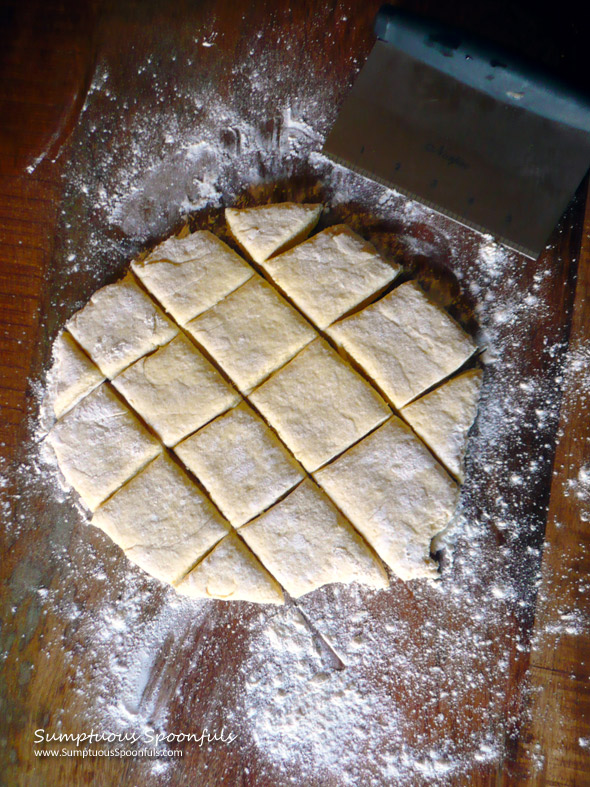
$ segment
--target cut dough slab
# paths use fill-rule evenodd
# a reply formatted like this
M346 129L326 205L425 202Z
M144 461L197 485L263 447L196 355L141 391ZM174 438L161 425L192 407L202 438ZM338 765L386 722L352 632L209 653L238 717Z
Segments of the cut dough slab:
M298 597L329 583L338 582L358 582L376 588L386 588L390 583L382 565L355 530L313 481L307 479L285 498L255 520L240 529L240 534L255 553L291 596Z
M451 473L460 480L464 479L462 464L467 444L468 435L477 413L479 396L482 380L482 370L472 369L453 378L401 410L402 415L417 433L430 447Z
M343 451L391 415L391 410L376 391L322 339L318 338L304 349L291 361L251 394L251 400L307 470L313 471Z
M77 403L105 380L105 376L83 351L68 333L62 330L56 339L53 346L53 364L48 377L48 387L53 404L53 410L56 418L60 418Z
M399 272L400 266L385 261L372 245L356 234L345 225L337 225L320 232L309 240L282 254L263 263L264 268L278 285L310 319L318 328L323 329L393 281Z
M234 526L238 527L259 514L303 479L304 473L297 463L269 428L247 404L242 403L206 426L176 446L174 450L187 467L192 471L208 490L215 503Z
M103 287L94 294L87 305L73 316L66 326L69 331L107 377L112 378L140 357L172 339L178 332L177 328L135 282L132 275L128 274L122 281Z
M286 202L243 209L227 208L225 213L226 220L233 236L242 249L257 263L262 263L274 254L283 251L304 240L316 225L322 212L322 205Z
M101 529L124 550L128 558L148 573L164 582L173 583L181 579L199 559L230 531L230 526L194 482L167 455L161 455L124 485L94 513L92 523Z
M70 485L78 492L89 508L93 510L151 460L161 452L161 445L120 401L107 384L103 384L85 398L56 423L47 438L55 451L61 471Z
M159 435L166 445L171 446L241 401L240 395L224 380L222 376L188 338L181 334L163 347L137 361L113 380L113 384L145 420Z
M279 585L235 533L224 538L189 574L176 585L178 593L194 598L211 598L225 600L242 600L258 603L275 604L279 605L284 603L283 593Z
M256 275L204 314L187 324L186 329L206 350L233 381L241 391L247 393L273 371L285 363L317 336L316 332L298 312L289 304L260 276Z
M357 581L376 588L388 586L381 558L403 579L437 575L429 549L449 524L457 498L457 486L443 466L460 479L466 437L475 415L480 378L475 371L450 378L476 348L473 342L444 310L431 303L416 283L403 284L385 296L401 267L382 258L373 246L344 225L332 227L301 243L318 221L322 206L287 203L226 211L228 225L240 245L263 270L266 278L210 232L181 233L132 264L133 274L100 290L71 320L55 344L54 366L48 378L48 401L58 419L47 439L68 482L95 513L93 519L142 569L191 596L283 603L279 580L295 598L328 583ZM415 431L393 415L384 396L399 409ZM320 335L324 328L338 345L341 355Z
M477 349L471 337L442 309L430 301L416 282L406 282L367 308L331 326L327 332L360 366L376 383L395 406L400 408L459 368Z
M437 577L437 564L430 557L430 544L433 537L446 527L455 509L459 489L448 474L406 424L394 416L370 435L333 462L315 474L315 478L337 505L380 556L401 579L408 580L420 577Z
M132 268L144 285L179 323L183 325L215 304L250 278L255 271L237 254L209 231L199 231L181 238L175 236L158 245L145 259L132 262Z

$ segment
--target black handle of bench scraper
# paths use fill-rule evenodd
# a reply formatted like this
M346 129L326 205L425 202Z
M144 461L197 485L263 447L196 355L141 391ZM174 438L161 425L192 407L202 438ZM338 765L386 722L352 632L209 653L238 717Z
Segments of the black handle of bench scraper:
M590 131L590 98L555 77L544 69L492 43L440 22L424 18L403 9L391 6L383 6L378 13L375 24L375 32L378 38L422 62L509 105L520 107L551 120L560 122L584 131Z

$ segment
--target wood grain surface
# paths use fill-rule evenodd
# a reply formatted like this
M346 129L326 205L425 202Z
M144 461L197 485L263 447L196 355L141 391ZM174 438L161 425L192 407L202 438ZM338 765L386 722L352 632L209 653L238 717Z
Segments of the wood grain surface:
M151 87L137 77L137 64L151 54L157 58L173 46L191 53L195 83L226 100L249 105L252 116L268 117L268 135L276 134L277 107L311 78L329 83L335 103L341 99L372 45L372 23L380 2L265 1L145 2L30 2L0 2L0 430L2 515L7 521L1 537L0 724L0 785L155 785L164 782L146 773L142 760L36 759L32 749L33 730L58 724L75 729L84 716L87 698L72 690L105 667L91 650L83 616L99 616L103 604L125 598L124 557L97 531L83 526L74 508L40 491L24 502L24 463L38 406L36 391L48 362L50 343L59 327L100 285L118 277L138 244L129 243L120 228L109 230L114 250L97 277L95 268L70 277L58 266L74 236L77 252L92 254L91 233L104 233L104 216L64 190L63 174L74 163L82 172L92 169L94 151L80 142L80 130L109 109L95 105L83 122L79 117L98 63L109 63L112 90L130 98L128 113L115 128L119 139L131 143L143 106ZM587 606L590 537L587 503L570 483L589 462L590 421L588 396L565 371L563 375L560 418L549 434L523 430L523 451L513 457L513 470L535 457L541 465L535 488L523 491L519 506L532 523L529 538L518 546L509 570L523 572L533 601L522 614L508 607L503 627L482 626L482 637L498 654L510 652L501 687L484 685L472 694L470 708L441 705L447 735L456 727L456 745L460 751L466 729L493 721L501 756L491 764L472 761L467 771L445 783L479 785L590 785L590 635L566 615ZM259 613L253 606L214 604L208 618L165 639L154 660L142 701L152 698L156 712L164 708L177 727L223 724L228 709L236 705L240 684L236 672L247 651L249 629L258 625ZM590 211L585 182L540 263L523 260L516 281L501 286L526 291L540 266L549 271L544 308L506 360L525 379L537 373L554 380L571 352L582 356L590 338ZM587 42L566 7L545 17L534 3L424 3L406 5L488 34L531 53L582 83ZM215 748L209 751L192 747L165 783L173 785L282 785L285 779L252 748ZM362 598L376 625L395 613L425 647L424 665L442 664L443 684L456 689L460 669L426 647L428 615L443 614L442 605L398 582L388 593ZM242 195L243 200L324 195L320 183L295 164L291 180ZM434 742L438 728L420 716L421 686L397 686L392 678L386 687L399 702L416 706L415 725L406 734ZM431 258L418 256L408 262L426 280L431 277L456 292L448 249L442 244ZM336 214L395 249L399 222L377 222L353 205ZM271 94L257 95L234 67L251 57L263 59L275 87ZM321 620L339 601L329 588L300 605L310 620ZM89 549L103 557L108 584L83 575ZM147 582L140 626L162 605L163 593ZM509 494L505 478L492 478L481 492L481 510L500 494ZM411 228L416 241L437 243L436 231L425 222ZM465 232L465 257L452 263L463 276L469 276L470 234ZM194 38L216 29L215 50L193 47ZM174 102L174 81L187 78L180 63L170 67L169 102ZM543 338L550 333L561 350L550 358L543 352ZM470 613L468 609L451 624L454 635L466 630ZM499 529L492 536L489 549L502 550L507 540ZM388 784L368 766L366 784ZM175 229L181 217L166 217L162 235ZM192 682L180 700L176 692L190 670ZM461 317L469 322L474 304L468 297ZM53 593L54 607L46 607L39 589ZM213 211L207 217L214 227L220 216ZM293 771L293 783L310 786ZM482 565L482 584L492 570ZM78 614L61 615L59 609L77 610Z

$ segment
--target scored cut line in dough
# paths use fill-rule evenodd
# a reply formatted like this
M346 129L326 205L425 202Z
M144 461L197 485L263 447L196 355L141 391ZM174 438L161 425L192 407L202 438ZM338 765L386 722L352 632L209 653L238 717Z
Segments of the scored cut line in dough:
M370 384L363 378L322 339L318 338L301 351L298 355L252 393L250 399L308 471L313 471L343 451L391 415L391 410Z
M273 371L283 365L301 349L316 337L317 333L297 311L262 277L255 275L246 283L199 317L187 324L186 329L211 356L242 392L247 393Z
M430 557L430 544L433 537L447 526L456 506L458 491L457 485L412 430L397 417L393 417L334 461L314 474L316 480L380 556L401 579L407 580L419 577L437 577L437 565Z
M170 238L158 246L144 259L134 261L131 267L147 289L151 292L171 315L182 325L210 308L231 292L241 286L254 274L254 270L234 251L209 231L202 230L181 238L177 237Z
M234 526L238 527L259 514L303 479L304 473L295 460L264 422L246 403L242 403L210 423L175 447L174 451L205 487L216 504Z
M466 448L469 431L476 418L479 396L482 380L482 373L480 369L473 369L456 376L401 410L401 414L444 464L451 473L460 480L464 480L462 463Z
M193 344L187 337L181 334L152 354L141 358L114 379L113 384L169 447L173 445L211 420L241 401L240 395L225 381L220 373Z
M178 333L178 329L152 300L136 283L132 275L128 274L120 281L102 288L93 295L88 303L69 320L66 327L107 377L111 378L142 356L170 340Z
M235 533L231 533L218 543L209 554L204 557L187 576L175 586L180 594L195 598L211 598L223 600L242 600L258 603L264 603L282 605L284 601L282 590L277 582Z
M329 327L327 333L374 381L397 408L401 408L426 390L457 370L477 349L472 339L446 311L430 301L417 283L412 281L400 285L375 303Z
M198 487L167 455L163 454L155 459L122 487L95 511L92 523L103 530L112 540L124 550L128 558L148 573L164 582L173 583L181 579L202 556L230 531L230 526Z
M161 451L162 447L159 441L151 435L130 410L122 404L108 384L104 383L83 399L60 420L55 425L47 437L56 454L60 468L67 481L80 495L89 508L93 510Z
M287 202L242 209L227 208L225 212L226 221L235 240L251 259L260 264L273 255L293 246L304 240L316 225L322 212L322 205Z
M400 271L399 265L385 261L371 244L359 236L345 225L336 225L320 232L301 244L263 263L264 268L276 283L310 319L319 329L324 329L333 322L384 288L394 280Z
M351 525L311 479L306 479L285 498L256 519L239 529L240 534L253 551L291 596L296 598L329 583L357 581L374 588L387 588L389 583L386 571Z

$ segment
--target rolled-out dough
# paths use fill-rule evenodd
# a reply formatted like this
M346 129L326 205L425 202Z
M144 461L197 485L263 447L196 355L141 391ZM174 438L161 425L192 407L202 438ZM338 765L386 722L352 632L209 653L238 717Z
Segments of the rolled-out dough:
M254 271L238 254L209 231L204 230L195 232L184 237L172 237L160 244L146 258L132 262L132 268L145 286L174 318L182 325L211 307L250 278Z
M303 204L287 202L242 209L227 208L225 212L226 220L234 238L252 260L260 264L273 255L293 246L305 239L317 223L322 211L322 206L317 204Z
M160 442L152 436L132 413L119 399L107 384L103 384L83 399L54 425L47 438L56 453L60 469L68 482L80 495L92 511L111 494L136 473L162 450Z
M173 445L240 401L241 397L224 379L220 373L204 356L187 337L181 334L166 345L139 360L113 379L113 384L132 406L157 433L167 446Z
M305 242L263 263L264 268L278 285L309 318L318 328L323 329L393 281L399 272L401 266L386 261L378 254L375 248L345 225L337 225L320 232Z
M187 324L186 329L206 350L242 391L247 393L273 371L283 365L303 347L315 338L317 333L297 311L281 297L273 287L257 274L242 286L199 317Z
M219 508L234 526L238 527L259 514L305 477L302 469L265 423L247 404L243 403L213 421L175 447L174 451L209 491Z
M106 377L82 350L67 331L62 330L56 339L53 346L53 363L48 379L48 387L50 391L55 417L60 418L79 401L104 381Z
M130 480L94 512L92 523L103 530L112 540L124 550L128 558L148 573L164 582L173 583L180 580L205 553L230 531L230 526L195 483L165 453L154 460Z
M400 408L459 368L476 351L476 345L468 334L442 309L430 301L417 283L412 281L401 285L372 305L328 328L327 332L360 366L375 382L396 407Z
M374 588L386 588L390 582L381 563L350 524L312 480L304 481L285 498L259 517L240 529L239 533L266 567L278 580L291 596L298 597L329 583L339 582L348 583L357 581Z
M476 348L474 342L446 312L431 302L415 282L394 286L400 266L381 257L373 246L344 225L331 227L302 242L321 215L320 205L285 203L225 212L233 236L269 280L208 230L172 237L132 264L133 274L98 291L70 321L56 342L48 396L58 420L48 436L65 478L94 513L93 520L144 570L189 596L283 604L280 582L294 598L331 582L359 582L377 589L389 584L382 560L402 579L438 576L429 552L432 538L450 523L457 499L457 485L435 455L460 479L467 434L475 416L481 376L477 370L451 377ZM414 429L395 416L384 395Z
M401 414L456 478L463 481L463 469L462 464L467 444L468 433L475 420L483 374L480 369L472 369L454 377L401 410Z
M132 275L128 274L120 281L102 288L93 295L88 303L69 320L66 327L107 377L111 378L142 356L170 340L178 333L178 329L144 291L137 285Z
M430 557L430 543L433 537L447 526L456 506L459 488L422 442L399 418L393 416L384 424L333 462L317 472L314 477L379 555L401 579L408 580L420 577L436 577L437 565Z
M391 411L379 394L322 339L318 338L299 353L296 357L253 392L250 399L308 471L313 471L343 451L391 415Z
M230 534L214 547L176 587L178 593L194 598L208 598L224 600L243 600L258 603L275 604L279 605L285 602L280 586L236 534Z

